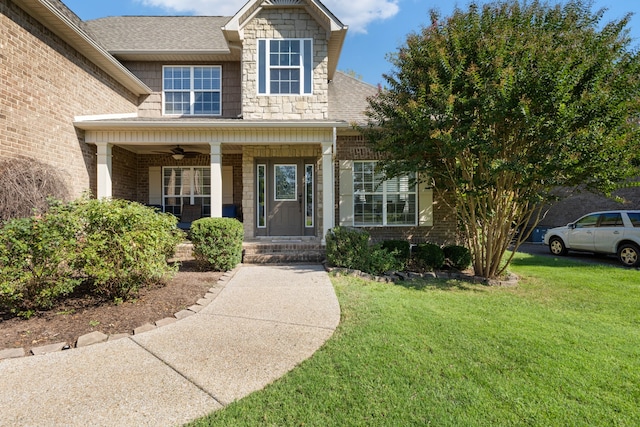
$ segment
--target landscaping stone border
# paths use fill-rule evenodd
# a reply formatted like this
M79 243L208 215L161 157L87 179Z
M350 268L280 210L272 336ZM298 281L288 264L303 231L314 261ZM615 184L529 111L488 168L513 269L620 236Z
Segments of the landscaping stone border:
M338 267L333 267L329 266L325 263L323 263L325 270L331 273L354 276L378 282L394 283L416 279L430 280L441 279L458 280L491 286L513 287L518 285L519 279L515 274L509 273L505 280L488 279L483 277L467 274L463 272L442 270L438 271L422 273L414 272L391 272L382 276L377 276L357 270Z
M34 355L41 355L53 352L66 350L83 347L95 344L133 336L173 323L197 313L214 300L222 290L226 284L236 273L241 266L240 265L231 270L226 272L218 279L217 283L218 287L213 287L201 298L193 305L186 309L175 313L174 317L170 317L158 320L153 324L149 323L139 326L129 333L123 333L111 335L107 335L99 331L95 331L78 337L73 346L65 342L55 343L32 348L28 352L23 348L10 348L0 350L0 362L4 359L16 358Z

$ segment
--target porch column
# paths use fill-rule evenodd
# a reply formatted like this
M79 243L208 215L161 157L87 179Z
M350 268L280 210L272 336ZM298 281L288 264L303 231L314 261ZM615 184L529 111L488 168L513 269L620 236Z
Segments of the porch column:
M98 199L106 198L110 198L113 196L112 187L112 145L104 142L96 142L97 150L97 193L96 195Z
M322 191L322 222L323 226L322 235L322 244L325 245L325 237L328 231L334 227L334 220L335 216L334 209L334 197L335 185L333 161L333 142L322 142Z
M221 142L210 142L210 156L211 178L211 217L222 217L222 175Z

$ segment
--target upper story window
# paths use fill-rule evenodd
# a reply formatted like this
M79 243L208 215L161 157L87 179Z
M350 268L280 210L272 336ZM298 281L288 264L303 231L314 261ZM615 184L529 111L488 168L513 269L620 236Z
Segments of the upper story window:
M266 95L303 95L312 94L312 78L313 68L312 39L258 39L258 93Z
M164 66L163 71L163 114L170 115L221 115L221 66Z

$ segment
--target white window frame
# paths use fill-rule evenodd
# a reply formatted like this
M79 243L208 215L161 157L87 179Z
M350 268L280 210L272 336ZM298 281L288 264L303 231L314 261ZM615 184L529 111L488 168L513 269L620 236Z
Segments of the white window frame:
M221 116L223 109L222 101L223 97L222 90L222 82L223 78L222 73L222 67L219 65L168 65L162 67L162 114L168 116ZM167 89L165 86L165 71L171 68L190 68L190 83L188 89ZM194 70L198 68L208 68L217 70L219 75L219 84L217 89L197 90L194 87L194 83L195 75ZM196 94L202 92L211 93L215 93L219 94L220 104L219 110L216 112L201 114L196 114L194 110L196 98ZM166 96L167 92L174 93L189 93L189 97L190 113L166 113L166 105L167 101Z
M257 39L258 48L257 69L257 83L256 88L258 95L297 96L313 94L313 39L307 38L298 38L266 39ZM271 41L283 42L286 41L300 41L299 65L271 65L270 61L271 51ZM271 78L272 70L281 70L283 69L296 69L300 71L299 92L295 93L287 93L271 92L271 86L272 80Z
M188 199L190 204L194 204L197 198L203 199L202 206L205 213L211 209L210 203L211 203L212 184L211 179L211 168L208 166L164 166L161 173L162 181L162 205L163 211L167 210L168 206L178 206L178 204L169 205L167 202L168 199ZM165 173L172 170L181 170L180 179L184 179L183 171L189 170L189 183L181 182L179 194L167 194L168 185L165 181ZM200 188L201 194L197 194L197 185L195 181L196 174L196 170L205 171L209 171L208 195L204 188ZM186 189L185 193L183 195L183 189ZM200 178L204 180L204 176ZM207 185L204 181L203 185Z
M356 227L401 227L414 226L418 225L418 213L419 209L418 194L418 188L415 184L406 191L388 191L387 186L387 181L376 181L374 184L375 188L371 191L364 191L364 189L357 189L356 169L356 165L366 163L373 164L374 170L378 161L373 161L364 160L360 161L353 161L353 225ZM403 194L409 196L413 195L414 201L414 214L413 221L409 223L389 223L388 220L387 202L390 195L401 195ZM356 207L359 203L359 198L369 196L382 196L382 223L366 223L357 221ZM410 183L412 179L408 174L397 178L406 180Z

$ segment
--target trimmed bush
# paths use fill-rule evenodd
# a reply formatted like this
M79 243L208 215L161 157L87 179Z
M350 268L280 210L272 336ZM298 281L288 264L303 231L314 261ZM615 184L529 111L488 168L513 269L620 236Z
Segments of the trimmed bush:
M390 251L384 248L380 245L374 245L369 248L369 254L365 263L361 270L371 274L378 275L391 271L404 269L406 261L404 263L398 259L397 254L398 254L397 250Z
M78 254L78 243L76 239L81 229L80 219L68 209L58 206L42 217L15 219L7 222L0 230L0 309L25 317L30 317L36 309L49 309L57 299L72 292L82 281L74 269Z
M369 242L370 235L367 231L359 229L339 226L329 230L326 236L326 251L327 261L331 266L340 267L365 271L370 253Z
M399 264L398 269L404 269L409 261L411 255L411 251L410 244L407 240L389 240L382 242L381 247L394 255Z
M431 269L433 270L442 268L445 262L445 256L443 251L438 245L430 243L423 243L417 245L414 249L414 260L423 268Z
M353 269L376 275L389 271L403 268L402 263L397 260L397 251L390 251L384 248L380 244L376 245L370 245L369 242L370 235L367 231L355 228L345 227L335 227L328 232L326 238L326 247L327 261L331 266Z
M202 268L207 268L217 271L227 271L236 267L242 260L242 244L244 237L244 232L242 224L238 220L231 218L203 218L195 221L191 224L190 233L190 238L194 245L193 252L195 259Z
M465 247L456 245L451 245L443 247L443 252L450 265L454 268L460 270L464 270L470 266L472 261L471 255L469 250Z
M96 200L85 197L68 204L54 203L44 215L8 221L0 230L0 309L26 317L38 309L49 309L57 299L72 292L80 283L87 282L92 293L112 298L126 299L137 293L140 287L150 283L163 281L167 275L176 271L178 266L169 266L166 261L167 257L173 254L176 246L184 237L184 233L176 227L177 221L173 215L157 213L152 209L136 203L120 200Z
M153 283L158 283L177 271L177 265L171 266L167 264L166 259L173 254L178 243L184 239L184 233L177 228L177 220L172 214L158 213L152 208L133 202L121 200L91 200L83 199L77 205L77 213L85 222L81 244L80 260L82 273L92 284L96 292L109 298L117 298L126 299L136 294L141 287Z

